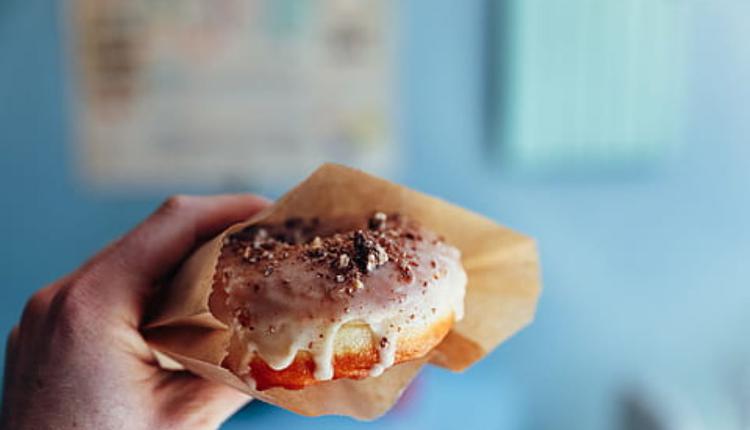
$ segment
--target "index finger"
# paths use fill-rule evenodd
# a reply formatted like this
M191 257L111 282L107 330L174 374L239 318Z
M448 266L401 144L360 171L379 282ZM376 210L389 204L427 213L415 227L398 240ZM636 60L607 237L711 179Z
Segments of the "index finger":
M156 284L173 271L180 262L200 243L214 236L231 225L244 220L271 204L266 200L255 195L241 194L236 195L202 196L176 196L166 200L164 204L143 222L127 234L100 253L81 269L81 276L87 279L83 288L92 288L91 294L108 298L107 302L113 306L122 305L130 309L136 309L139 318L144 299L151 294Z

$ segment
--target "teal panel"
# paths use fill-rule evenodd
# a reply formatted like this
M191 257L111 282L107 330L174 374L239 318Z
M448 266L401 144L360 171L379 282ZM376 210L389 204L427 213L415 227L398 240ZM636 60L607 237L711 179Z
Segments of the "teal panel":
M551 169L578 167L610 167L614 165L639 165L661 159L679 145L685 117L684 109L687 12L681 2L654 0L599 1L593 0L518 0L509 2L507 7L495 12L506 15L493 20L495 24L505 22L506 26L493 32L495 39L491 45L498 70L503 70L503 79L496 79L494 103L502 104L493 120L493 143L507 163L520 168Z

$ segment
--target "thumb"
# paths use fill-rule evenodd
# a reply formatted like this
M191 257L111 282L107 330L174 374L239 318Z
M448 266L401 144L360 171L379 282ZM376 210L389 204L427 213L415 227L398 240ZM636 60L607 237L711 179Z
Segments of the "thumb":
M161 387L167 392L163 398L169 402L162 410L170 421L180 423L180 428L193 429L216 429L225 421L253 399L249 396L231 387L204 379L186 372L169 373Z
M177 372L168 375L161 388L168 392L163 398L168 399L169 404L162 409L169 421L180 423L179 428L213 429L217 428L235 413L252 400L250 396L239 391L229 386L209 381L186 372Z
M138 325L143 314L143 303L155 291L155 287L164 276L172 272L179 263L184 258L201 242L215 235L232 224L248 218L270 204L266 200L252 195L222 195L218 196L179 196L168 199L158 210L136 228L89 261L81 271L81 276L89 278L90 282L84 284L94 291L92 296L101 298L111 313L124 315Z

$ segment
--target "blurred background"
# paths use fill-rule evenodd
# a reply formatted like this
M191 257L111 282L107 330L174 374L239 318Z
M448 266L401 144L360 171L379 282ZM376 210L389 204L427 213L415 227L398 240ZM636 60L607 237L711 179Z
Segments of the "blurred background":
M149 213L166 196L173 193L249 190L276 197L327 159L352 164L462 205L539 239L545 287L535 322L462 376L431 368L424 372L393 411L372 424L339 417L303 418L255 401L225 425L226 429L308 427L312 428L653 429L750 429L750 258L750 3L742 0L468 0L464 1L292 0L1 0L0 5L0 229L0 333L9 333L30 293L63 274Z

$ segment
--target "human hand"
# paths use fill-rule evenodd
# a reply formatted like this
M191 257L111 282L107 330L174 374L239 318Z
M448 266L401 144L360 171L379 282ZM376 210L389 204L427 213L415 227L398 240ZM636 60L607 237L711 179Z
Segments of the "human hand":
M8 337L0 428L7 430L48 429L167 429L216 428L249 400L248 396L228 387L204 380L186 372L168 372L159 368L151 352L138 330L143 318L146 304L182 261L195 247L234 223L246 219L269 204L263 199L248 195L226 195L210 197L179 196L168 199L155 213L129 233L106 248L76 271L34 294L26 305L20 323Z

